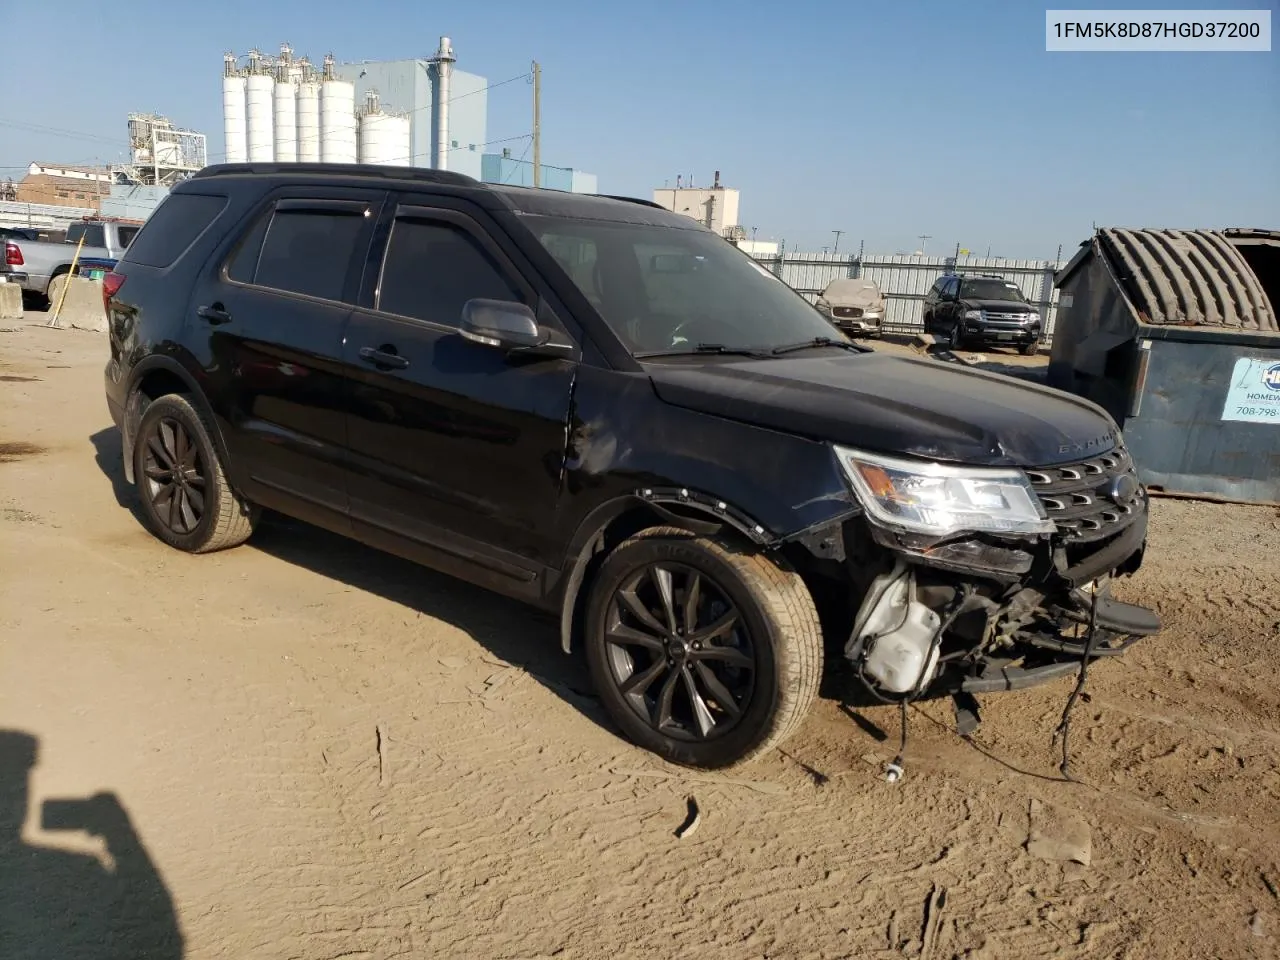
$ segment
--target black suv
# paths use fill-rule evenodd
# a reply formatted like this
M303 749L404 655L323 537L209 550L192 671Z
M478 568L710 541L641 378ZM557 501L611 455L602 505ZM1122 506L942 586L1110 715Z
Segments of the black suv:
M948 275L940 278L927 293L923 306L923 319L926 332L945 336L952 349L960 349L969 344L999 344L1016 346L1023 355L1035 355L1042 337L1042 321L1038 312L1025 298L1017 285L999 276Z
M697 222L642 201L484 185L455 173L387 167L273 164L212 166L174 188L104 283L111 332L105 391L146 522L165 543L198 554L247 540L264 507L292 515L557 613L564 650L583 644L600 699L632 740L678 763L719 767L761 754L799 727L823 676L824 636L871 693L887 701L1013 689L1077 670L1084 657L1118 653L1130 639L1159 628L1151 613L1110 600L1107 578L1137 569L1146 543L1147 502L1114 422L1096 405L1046 388L928 360L885 356L846 340L794 290ZM1091 655L1077 628L1093 620Z

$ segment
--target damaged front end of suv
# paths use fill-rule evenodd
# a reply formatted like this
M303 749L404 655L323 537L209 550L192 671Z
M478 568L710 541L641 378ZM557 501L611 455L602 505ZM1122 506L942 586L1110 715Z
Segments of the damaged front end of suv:
M837 545L833 529L827 531L827 558L840 562L858 603L844 652L860 681L876 699L904 704L925 696L950 695L955 698L957 729L966 735L979 723L975 694L1017 690L1077 672L1082 677L1089 661L1122 653L1137 639L1160 631L1160 619L1150 610L1114 600L1109 591L1112 578L1133 574L1143 561L1149 499L1118 435L1110 450L1081 460L1036 468L989 468L929 462L836 446L834 451L862 509L859 515L840 522ZM890 775L901 774L901 758L891 765Z

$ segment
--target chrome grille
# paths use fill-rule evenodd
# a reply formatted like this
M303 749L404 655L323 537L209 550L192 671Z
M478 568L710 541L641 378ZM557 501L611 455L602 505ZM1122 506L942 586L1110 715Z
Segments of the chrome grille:
M995 321L1015 323L1021 323L1028 318L1028 314L1022 313L1014 313L996 312L986 311L985 318L990 321Z
M1068 540L1083 542L1098 540L1120 532L1142 513L1146 502L1146 494L1140 483L1130 455L1121 445L1110 452L1074 463L1031 469L1025 471L1048 516ZM1116 483L1124 477L1132 478L1133 492L1127 496L1114 497Z

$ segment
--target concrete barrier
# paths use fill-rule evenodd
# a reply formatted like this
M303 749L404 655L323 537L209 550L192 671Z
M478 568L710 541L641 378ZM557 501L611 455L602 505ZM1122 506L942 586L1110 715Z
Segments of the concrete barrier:
M22 289L17 283L2 283L0 287L0 319L22 319L23 313Z
M65 298L59 288L64 277L56 278L50 289L51 310L58 310L53 325L59 327L69 327L103 333L108 329L107 318L103 301L101 281L81 277L65 276ZM58 311L60 297L62 307Z

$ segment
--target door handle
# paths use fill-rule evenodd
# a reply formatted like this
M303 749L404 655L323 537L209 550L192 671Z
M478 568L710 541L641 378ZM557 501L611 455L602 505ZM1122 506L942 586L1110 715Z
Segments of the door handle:
M408 359L395 353L393 348L388 349L385 345L384 348L363 347L359 351L359 355L362 360L376 366L395 369L406 369L409 365Z
M230 314L223 308L221 304L216 303L211 306L205 305L198 307L197 312L198 316L214 325L230 322L232 318Z

